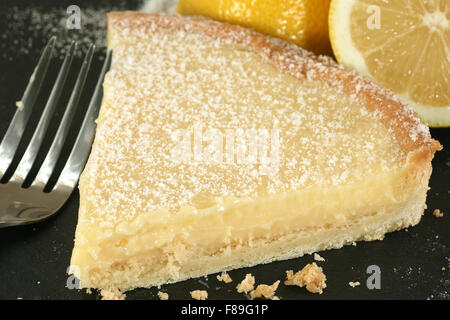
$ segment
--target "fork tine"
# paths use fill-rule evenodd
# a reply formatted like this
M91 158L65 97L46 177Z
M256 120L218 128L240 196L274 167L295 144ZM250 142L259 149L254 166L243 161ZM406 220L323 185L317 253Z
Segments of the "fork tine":
M21 101L23 108L18 108L16 111L14 116L0 145L0 179L2 179L4 174L11 164L22 136L23 132L28 121L37 98L42 83L46 74L51 58L56 39L56 37L52 37L47 44L32 75L26 88Z
M66 55L63 63L51 92L48 100L32 138L15 172L13 178L17 183L22 184L26 178L36 158L54 111L59 99L72 63L74 52L77 44L73 41Z
M102 87L106 72L109 70L112 58L112 50L109 50L106 57L93 95L76 140L69 157L61 173L55 188L66 188L70 193L76 185L89 155L94 137L96 128L95 119L97 118L103 95L103 87Z
M50 148L33 184L34 186L45 187L55 167L68 133L71 121L76 110L84 85L88 73L95 48L95 44L91 44L86 55L77 79L75 85L74 89L71 95L65 112L54 139Z

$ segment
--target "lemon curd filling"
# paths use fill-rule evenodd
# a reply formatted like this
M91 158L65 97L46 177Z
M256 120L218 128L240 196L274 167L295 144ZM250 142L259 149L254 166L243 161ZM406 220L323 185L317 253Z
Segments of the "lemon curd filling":
M240 198L221 199L220 204L200 210L193 207L185 207L175 214L162 209L151 212L144 212L131 221L118 223L116 227L108 232L107 230L99 237L98 227L94 227L84 234L89 244L78 249L86 254L79 262L95 265L104 261L108 264L119 262L142 255L149 254L155 264L167 259L168 253L158 248L172 248L174 259L178 265L201 254L213 254L238 245L250 245L254 242L280 237L316 228L325 228L329 225L343 228L354 220L383 211L392 203L406 203L410 198L402 193L402 188L394 181L405 177L405 173L390 173L384 174L382 182L378 177L361 182L350 183L339 188L329 187L312 187L301 191L270 195L260 199ZM80 258L74 255L74 259Z

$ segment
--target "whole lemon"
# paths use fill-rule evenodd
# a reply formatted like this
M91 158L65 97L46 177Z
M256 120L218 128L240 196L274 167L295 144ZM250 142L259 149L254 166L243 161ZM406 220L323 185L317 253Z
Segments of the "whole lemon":
M180 14L185 15L196 15L205 16L217 20L237 24L248 27L265 34L277 37L290 41L306 49L314 52L318 54L331 54L332 52L328 32L328 12L330 4L330 0L221 0L180 0L177 9Z

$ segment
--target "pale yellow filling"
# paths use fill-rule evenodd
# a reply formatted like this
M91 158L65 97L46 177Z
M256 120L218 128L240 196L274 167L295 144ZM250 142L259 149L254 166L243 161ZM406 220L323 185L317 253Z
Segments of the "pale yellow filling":
M166 261L168 256L173 256L176 261L181 264L196 256L219 252L230 246L243 245L252 245L252 241L263 239L269 240L312 228L335 227L342 227L366 216L382 213L384 209L398 203L402 203L408 195L398 181L404 180L406 176L404 172L391 172L338 188L314 187L298 192L274 195L264 199L230 199L223 201L220 205L199 211L194 208L184 208L183 212L173 216L165 210L140 215L130 222L118 223L113 232L103 234L107 239L99 239L99 243L79 247L82 258L76 260L80 263L99 267L104 262L108 265L144 255L158 263ZM84 229L83 237L97 238L99 232L98 228Z

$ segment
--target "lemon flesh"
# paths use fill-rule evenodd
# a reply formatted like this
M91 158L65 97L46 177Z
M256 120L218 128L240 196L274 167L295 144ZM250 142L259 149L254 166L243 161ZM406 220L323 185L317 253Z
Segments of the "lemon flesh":
M404 103L411 105L427 124L433 127L450 126L450 2L446 0L389 0L332 0L329 17L330 37L334 53L338 61L345 66L371 76L381 85L395 92Z

